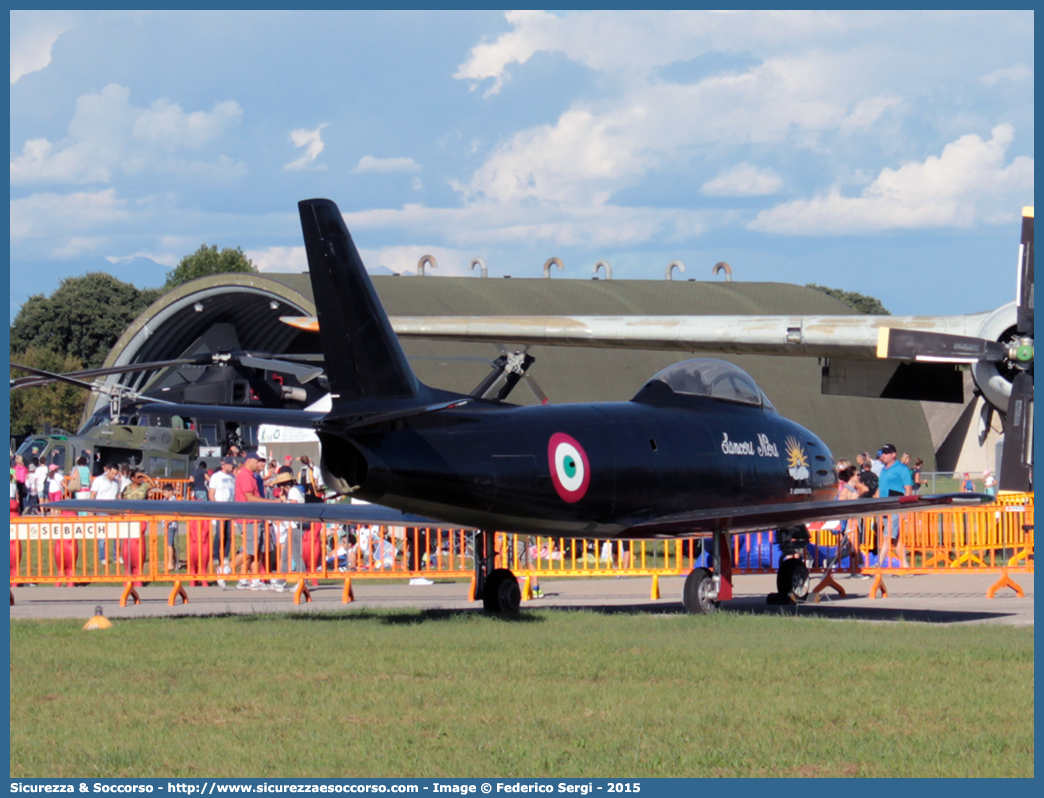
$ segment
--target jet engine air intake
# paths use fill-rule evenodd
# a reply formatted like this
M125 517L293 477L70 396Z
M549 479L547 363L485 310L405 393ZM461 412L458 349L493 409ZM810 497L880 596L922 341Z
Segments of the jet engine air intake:
M325 485L339 494L350 494L365 484L370 474L369 464L366 457L352 442L341 437L319 432L318 434L322 447L320 469Z

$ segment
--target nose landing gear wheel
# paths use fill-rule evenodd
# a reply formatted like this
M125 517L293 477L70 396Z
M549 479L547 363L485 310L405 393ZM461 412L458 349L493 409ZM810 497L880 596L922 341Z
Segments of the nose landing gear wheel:
M792 595L801 602L807 598L810 587L810 578L808 568L801 559L787 559L780 562L777 574L777 590L780 596L785 597Z
M521 600L521 592L517 579L509 569L496 569L487 577L483 595L483 607L486 612L497 613L514 613L519 611Z
M710 571L705 568L695 568L686 578L683 590L683 604L686 611L690 614L705 614L715 612L719 606L719 602L712 598L713 590L713 581Z

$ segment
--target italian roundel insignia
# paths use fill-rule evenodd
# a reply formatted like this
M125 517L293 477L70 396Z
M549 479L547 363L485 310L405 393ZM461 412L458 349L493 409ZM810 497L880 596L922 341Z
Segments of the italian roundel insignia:
M579 443L572 437L563 433L555 433L550 439L548 446L548 456L550 472L554 486L559 496L566 502L575 503L585 496L590 480L590 467L587 455Z

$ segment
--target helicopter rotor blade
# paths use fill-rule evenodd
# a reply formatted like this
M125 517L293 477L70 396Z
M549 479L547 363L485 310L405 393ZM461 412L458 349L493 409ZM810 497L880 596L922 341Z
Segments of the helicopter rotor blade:
M67 375L59 374L19 364L12 361L10 364L11 368L28 372L35 377L32 379L45 378L43 382L51 382L56 381L61 382L90 390L95 390L95 384ZM19 383L28 378L20 378L11 381L11 389L19 387L24 387Z

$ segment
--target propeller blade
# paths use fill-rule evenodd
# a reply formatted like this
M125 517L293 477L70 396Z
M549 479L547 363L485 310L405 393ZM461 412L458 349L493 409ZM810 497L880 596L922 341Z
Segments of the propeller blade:
M1023 492L1031 490L1031 475L1033 463L1033 412L1034 390L1032 372L1022 371L1015 375L1007 412L1004 419L1004 440L999 478L1000 490Z
M992 405L987 401L983 401L979 416L977 431L977 439L980 447L984 445L986 438L992 427L992 420L994 409Z
M1023 209L1022 229L1022 238L1019 259L1017 300L1018 307L1017 330L1020 335L1032 336L1034 327L1034 218L1033 207L1027 207Z
M1007 354L1006 346L998 342L975 337L902 329L880 328L878 340L877 357L925 362L960 363L973 363L981 361L1003 362Z

